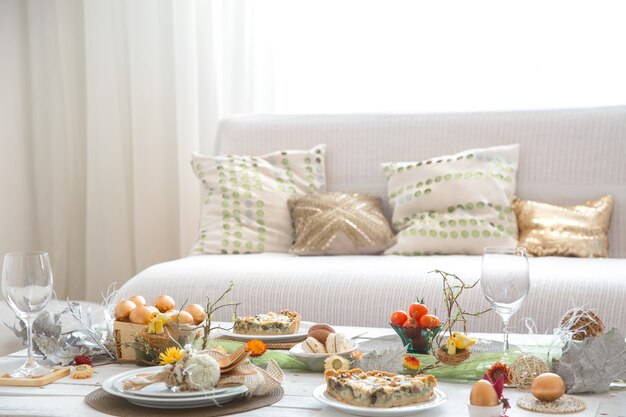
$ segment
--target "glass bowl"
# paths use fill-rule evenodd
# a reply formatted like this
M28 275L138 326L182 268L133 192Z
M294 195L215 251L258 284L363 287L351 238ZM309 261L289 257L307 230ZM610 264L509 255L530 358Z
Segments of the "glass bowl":
M399 336L402 339L403 345L407 346L407 353L412 353L427 354L430 352L433 338L439 333L443 326L443 324L433 328L396 326L390 323L390 325Z

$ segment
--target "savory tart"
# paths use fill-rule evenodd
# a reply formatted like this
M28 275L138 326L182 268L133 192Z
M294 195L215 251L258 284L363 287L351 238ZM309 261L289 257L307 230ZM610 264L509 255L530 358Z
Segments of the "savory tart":
M327 393L339 401L356 406L376 408L385 408L409 405L427 401L432 397L436 383L435 377L430 375L424 375L410 376L378 371L365 372L360 369L354 369L346 371L326 370L325 375L327 386Z
M299 313L294 312L287 310L283 310L278 313L270 312L266 314L261 314L253 316L238 317L234 324L233 332L238 334L257 335L283 335L294 334L299 330L300 322L300 317Z

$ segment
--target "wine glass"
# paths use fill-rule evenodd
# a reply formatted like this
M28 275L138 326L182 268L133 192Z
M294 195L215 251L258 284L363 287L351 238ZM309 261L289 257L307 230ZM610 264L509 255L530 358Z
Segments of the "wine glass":
M37 316L46 306L52 295L53 277L49 259L47 252L17 252L5 254L2 275L2 291L7 303L26 326L28 346L28 357L26 361L21 367L10 373L11 377L30 377L45 374L51 370L47 367L39 365L33 358L32 341L32 325Z
M483 293L488 301L500 316L504 324L504 353L509 354L508 324L511 317L520 308L528 294L530 285L529 280L529 267L525 248L517 247L486 247L482 257L481 280L481 286Z

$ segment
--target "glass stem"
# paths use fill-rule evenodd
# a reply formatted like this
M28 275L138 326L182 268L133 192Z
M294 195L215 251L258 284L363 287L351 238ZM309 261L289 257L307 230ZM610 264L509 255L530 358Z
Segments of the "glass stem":
M503 331L504 337L504 353L508 353L509 351L509 337L508 326L509 318L507 318L509 317L503 318L504 327Z
M32 321L29 316L29 318L25 319L24 321L26 326L27 336L27 352L28 358L27 356L26 364L27 366L31 366L35 365L33 354L32 341Z

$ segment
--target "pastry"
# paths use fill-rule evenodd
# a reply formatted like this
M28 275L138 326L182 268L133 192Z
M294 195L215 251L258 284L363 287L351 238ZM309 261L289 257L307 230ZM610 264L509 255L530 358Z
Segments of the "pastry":
M300 323L300 314L287 310L283 310L278 313L270 312L266 314L262 314L251 316L239 317L235 322L233 332L238 334L259 335L283 335L294 334L298 331Z
M307 338L302 344L302 350L306 353L311 353L315 354L320 353L326 353L326 350L324 345L318 340L313 337L307 337Z
M327 388L327 393L339 401L356 406L372 408L385 408L409 405L427 401L432 397L436 383L435 377L430 375L418 375L414 376L402 375L379 371L365 372L359 369L351 370L326 370L325 377Z
M330 333L335 333L335 331L332 327L327 324L315 324L309 328L308 336L313 337L319 341L320 343L325 344L327 338Z
M349 339L342 333L329 333L325 345L327 353L338 353L345 352L349 350Z

